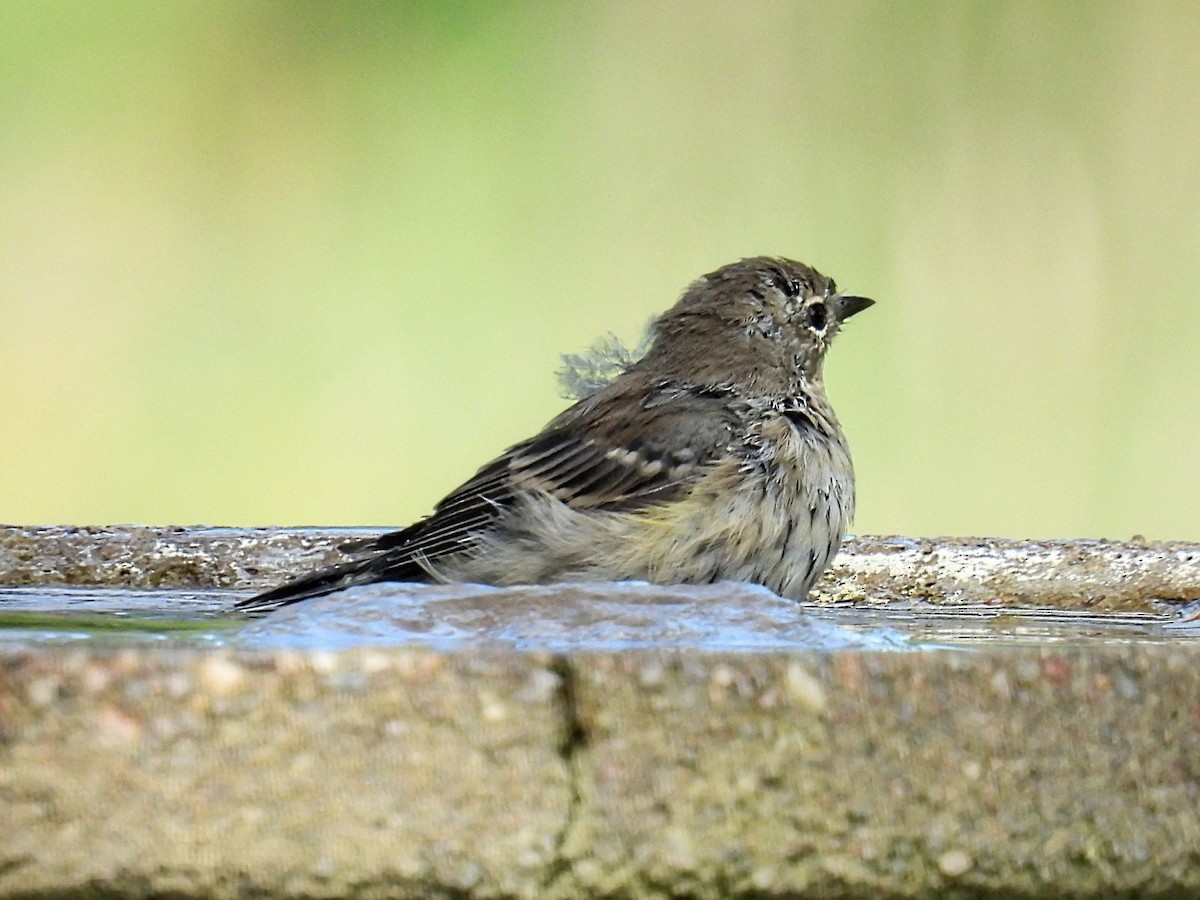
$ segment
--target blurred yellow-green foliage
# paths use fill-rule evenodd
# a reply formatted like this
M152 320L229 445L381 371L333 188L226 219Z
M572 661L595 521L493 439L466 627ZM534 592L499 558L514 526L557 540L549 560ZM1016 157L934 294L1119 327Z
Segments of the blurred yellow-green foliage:
M14 0L0 5L0 519L22 523L406 524L503 447L530 434L562 406L553 376L560 352L580 351L609 329L630 340L696 276L743 255L794 255L879 302L835 346L826 376L860 469L859 532L1200 538L1200 403L1200 17L1193 3L994 2L448 2L438 3Z

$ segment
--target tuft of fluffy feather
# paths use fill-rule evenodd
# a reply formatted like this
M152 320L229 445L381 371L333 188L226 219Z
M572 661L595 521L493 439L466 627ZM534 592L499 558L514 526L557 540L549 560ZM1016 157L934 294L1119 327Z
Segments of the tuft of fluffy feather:
M639 341L632 349L626 346L622 340L610 332L598 339L582 354L560 354L561 365L556 372L560 395L567 399L575 401L584 399L598 392L624 373L645 356L654 339L654 328L648 325Z

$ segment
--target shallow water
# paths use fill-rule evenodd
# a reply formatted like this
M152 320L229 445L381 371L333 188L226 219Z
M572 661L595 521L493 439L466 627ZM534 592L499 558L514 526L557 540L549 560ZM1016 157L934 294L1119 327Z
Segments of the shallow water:
M1016 609L985 605L950 607L915 603L883 606L835 606L793 603L760 588L732 583L704 586L657 586L640 583L501 588L472 585L434 586L394 584L366 586L287 607L261 618L248 618L232 608L246 591L148 591L100 588L0 588L0 648L86 643L107 646L131 646L332 649L366 646L422 645L441 650L502 649L555 652L641 648L696 649L751 652L858 649L905 651L979 646L1193 641L1200 636L1200 621L1154 614L1097 614L1049 609Z

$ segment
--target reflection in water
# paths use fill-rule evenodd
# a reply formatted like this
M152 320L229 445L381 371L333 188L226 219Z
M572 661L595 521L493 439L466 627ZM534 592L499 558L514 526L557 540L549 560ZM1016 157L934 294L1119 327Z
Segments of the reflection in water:
M1195 640L1200 634L1200 622L1149 614L1103 614L1047 609L1015 609L984 605L948 607L916 603L873 606L826 606L785 601L762 588L733 583L699 586L661 586L632 582L500 588L475 585L376 584L297 604L256 620L232 613L233 603L247 592L217 591L145 591L88 588L15 588L0 590L0 648L87 642L91 644L258 648L337 649L361 646L418 645L442 650L499 649L554 652L654 648L760 652L796 650L918 650L1047 644Z
M238 645L327 647L417 643L443 650L478 647L552 651L651 648L769 651L793 649L909 649L909 641L901 631L870 626L847 628L812 614L820 609L785 600L763 588L736 583L695 586L663 586L637 582L496 588L477 585L422 586L397 584L371 585L286 608L254 623L237 636Z

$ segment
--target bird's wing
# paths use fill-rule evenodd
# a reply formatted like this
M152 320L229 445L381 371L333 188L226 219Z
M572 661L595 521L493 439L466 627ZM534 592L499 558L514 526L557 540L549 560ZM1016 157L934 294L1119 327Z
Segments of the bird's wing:
M689 486L701 471L722 455L733 440L740 420L725 391L667 384L646 386L621 381L566 410L534 438L512 447L439 503L432 515L406 529L381 536L368 547L372 552L403 550L428 560L465 549L521 496L531 491L547 494L576 509L625 510L669 502Z
M576 509L625 510L669 502L689 487L737 439L740 412L726 390L662 382L649 384L628 375L563 412L532 439L512 447L439 503L432 515L408 527L346 549L361 558L298 579L241 603L242 609L266 609L362 583L381 581L428 581L428 564L445 555L470 549L519 498L533 492L545 493Z

